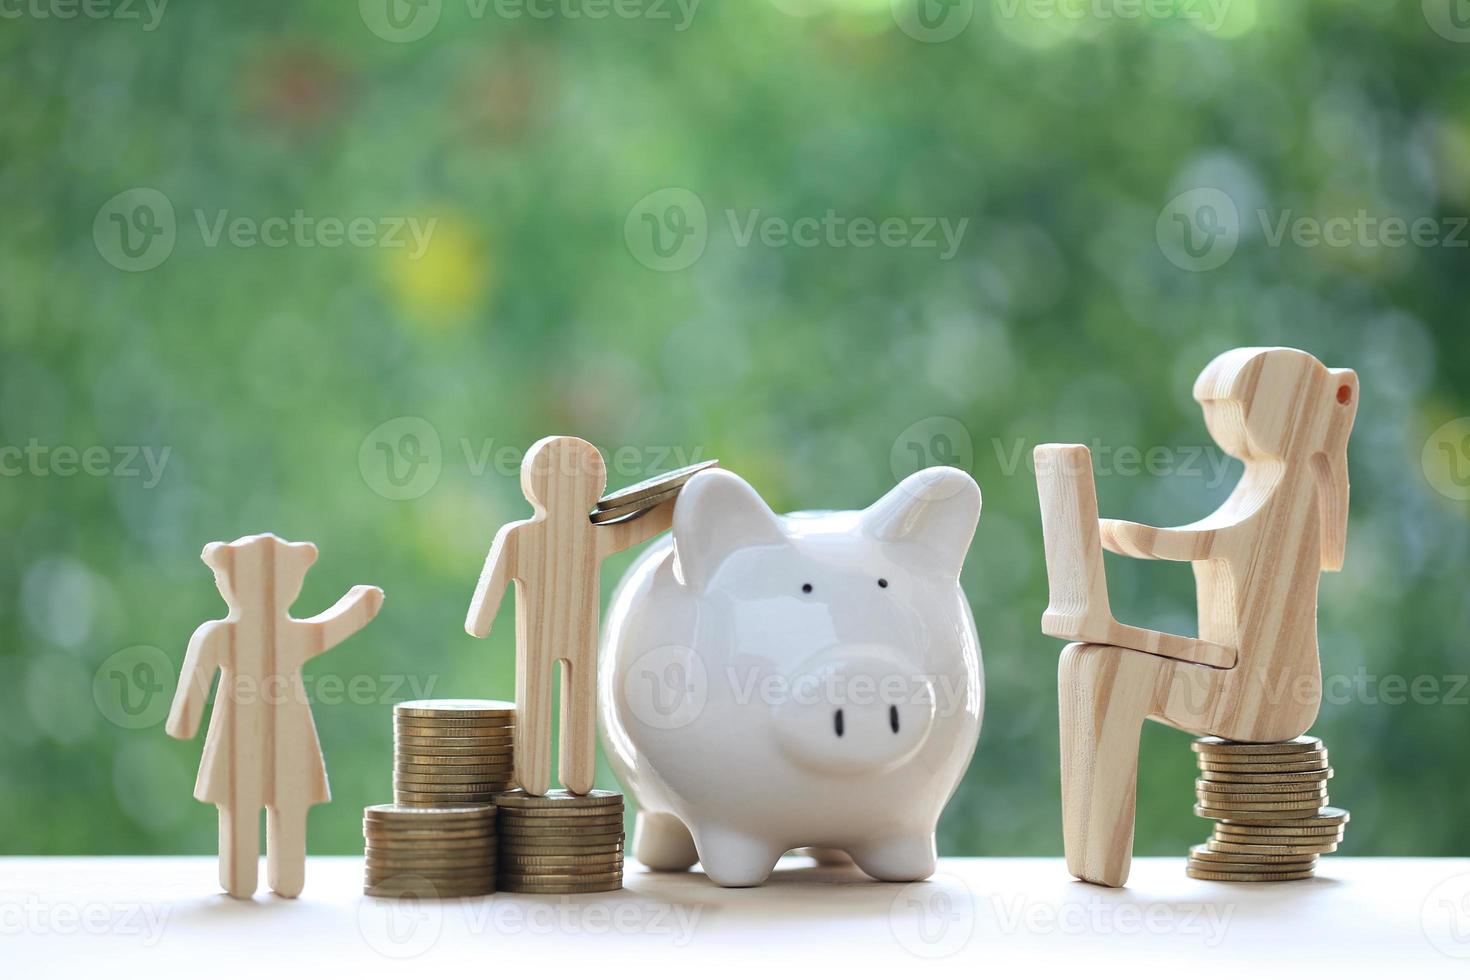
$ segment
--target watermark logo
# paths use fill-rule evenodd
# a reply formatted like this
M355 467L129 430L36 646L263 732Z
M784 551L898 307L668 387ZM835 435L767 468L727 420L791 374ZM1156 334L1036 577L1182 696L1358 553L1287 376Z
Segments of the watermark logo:
M94 244L104 260L120 270L128 272L148 271L162 264L171 254L175 245L177 229L173 205L167 196L152 187L134 187L117 194L104 203L95 216L93 226Z
M965 881L954 874L940 873L927 880L909 884L900 889L889 907L889 929L900 946L913 955L926 959L938 959L955 955L967 945L976 931L977 918L975 896Z
M891 13L895 22L904 33L915 40L926 43L941 43L951 40L964 31L971 21L974 11L974 0L890 0Z
M100 936L137 939L144 948L154 948L161 941L174 907L169 904L158 905L134 902L47 902L34 894L0 894L0 936L30 935L51 937Z
M357 908L357 924L359 933L367 945L382 956L396 960L409 959L425 954L437 944L443 929L443 908L437 890L429 880L419 875L404 874L392 877L380 885L386 892L391 890L397 897L386 899L365 896L359 900Z
M691 190L678 187L667 187L653 192L640 199L627 214L624 226L624 239L629 252L641 264L654 271L671 272L683 270L694 264L703 255L708 239L708 219L703 200Z
M409 43L423 38L437 26L442 12L442 0L358 0L359 13L364 23L371 32L380 38L391 43Z
M624 676L623 695L634 715L644 724L656 730L673 730L685 727L699 718L706 706L709 695L709 676L702 657L691 648L674 644L654 648L641 655L630 664Z
M433 425L425 419L414 416L400 416L383 422L366 435L359 447L358 458L359 470L367 486L382 497L392 500L410 500L423 496L437 484L442 468L442 450L439 434Z
M1240 217L1234 201L1222 190L1210 186L1187 191L1175 197L1165 205L1156 222L1156 240L1165 258L1172 264L1185 271L1200 272L1216 269L1229 260L1236 250L1240 234Z
M1470 417L1462 417L1447 422L1434 431L1425 442L1421 457L1421 465L1426 478L1432 488L1446 498L1459 501L1470 501Z
M159 725L167 715L176 681L176 674L172 663L162 650L152 646L140 645L119 650L104 660L95 673L93 680L93 696L98 709L109 722L123 729L143 729Z
M1430 891L1421 907L1421 922L1426 938L1434 948L1446 956L1458 959L1470 959L1470 871L1447 878Z
M972 437L963 423L951 417L935 416L919 420L906 428L894 440L890 449L890 469L895 480L899 481L916 472L933 466L945 466L971 472L974 464L974 447Z
M1432 30L1444 39L1457 43L1470 43L1470 0L1422 0L1422 10L1424 18Z

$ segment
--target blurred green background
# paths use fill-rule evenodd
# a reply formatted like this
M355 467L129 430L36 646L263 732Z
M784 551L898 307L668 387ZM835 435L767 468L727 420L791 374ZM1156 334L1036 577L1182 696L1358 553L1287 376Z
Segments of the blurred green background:
M744 2L447 0L165 5L25 0L0 23L0 422L0 849L12 853L212 853L216 815L189 797L202 744L170 741L160 726L189 633L224 610L198 552L206 542L269 529L322 548L295 612L314 615L356 582L381 584L389 598L378 622L307 669L335 799L310 817L314 853L357 851L362 806L390 798L390 703L416 694L510 696L512 629L475 642L461 628L469 595L495 527L527 513L515 479L519 452L545 433L576 433L605 448L613 487L703 456L717 456L782 509L865 506L919 464L964 465L984 487L985 509L964 576L983 642L989 699L979 751L940 828L943 853L1060 854L1055 665L1060 644L1037 631L1046 590L1030 447L1040 441L1093 442L1103 514L1165 524L1196 520L1225 497L1238 470L1210 444L1188 390L1209 357L1235 345L1287 343L1361 375L1347 569L1323 579L1320 625L1328 694L1317 727L1337 768L1332 800L1354 811L1346 854L1464 854L1470 851L1466 637L1470 635L1470 340L1463 325L1470 202L1470 11L1461 3L1213 0L748 0ZM1186 736L1149 725L1141 765L1139 853L1181 855L1208 827L1192 815L1194 764ZM1124 620L1187 632L1194 627L1188 568L1121 560L1109 565L1115 606ZM606 594L632 558L605 566Z

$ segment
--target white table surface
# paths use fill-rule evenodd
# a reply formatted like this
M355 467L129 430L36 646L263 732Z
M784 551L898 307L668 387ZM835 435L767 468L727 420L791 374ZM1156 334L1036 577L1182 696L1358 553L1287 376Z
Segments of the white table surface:
M931 882L906 885L873 882L851 868L820 868L791 856L760 889L720 889L698 873L655 874L630 865L624 890L600 895L559 897L501 895L430 903L386 902L361 896L362 860L348 857L311 858L304 895L291 902L263 892L250 902L218 894L213 858L0 858L0 976L23 978L235 977L460 975L497 979L505 967L600 967L594 976L645 974L660 965L723 975L740 966L772 970L773 980L802 965L823 970L821 980L904 969L959 971L972 978L1013 976L992 971L1068 966L1097 974L1155 975L1162 966L1208 980L1369 975L1470 977L1470 860L1328 858L1315 880L1267 885L1210 884L1185 877L1182 859L1139 859L1127 889L1106 890L1071 880L1060 859L945 859Z

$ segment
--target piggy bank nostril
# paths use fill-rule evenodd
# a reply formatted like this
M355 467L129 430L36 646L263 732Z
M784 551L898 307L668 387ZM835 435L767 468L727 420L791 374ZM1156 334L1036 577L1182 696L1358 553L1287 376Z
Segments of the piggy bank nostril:
M843 709L838 709L834 715L834 728L836 736L840 738L844 735L845 725Z
M899 713L897 705L891 705L889 709L889 722L891 730L896 735L900 729Z

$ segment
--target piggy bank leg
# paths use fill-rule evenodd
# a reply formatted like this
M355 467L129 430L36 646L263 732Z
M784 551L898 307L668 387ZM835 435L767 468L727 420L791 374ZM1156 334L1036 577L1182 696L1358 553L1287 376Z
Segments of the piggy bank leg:
M633 845L634 855L638 861L654 871L686 871L698 861L699 857L692 835L684 823L672 813L641 811L636 816Z
M711 880L724 887L748 887L762 884L769 876L779 858L786 848L728 828L707 826L693 828L694 835L701 866Z
M852 864L853 860L847 851L829 847L809 847L800 849L796 853L801 856L809 857L815 861L818 866L827 867L847 866Z
M861 870L868 875L881 881L914 881L926 879L934 873L937 859L934 834L930 832L910 836L898 836L848 849L851 856Z

